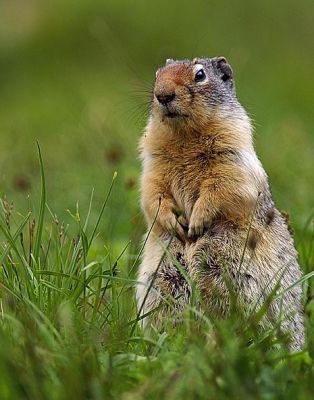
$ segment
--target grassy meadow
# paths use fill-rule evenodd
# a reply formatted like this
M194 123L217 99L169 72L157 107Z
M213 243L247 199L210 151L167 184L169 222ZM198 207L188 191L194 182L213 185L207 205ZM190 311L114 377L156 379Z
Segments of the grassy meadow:
M314 395L314 281L311 275L314 265L313 205L314 97L314 4L311 0L215 2L200 0L194 2L86 0L46 2L42 0L0 2L0 270L0 399L244 399L311 399ZM189 58L225 55L234 68L238 97L254 121L256 150L269 176L273 194L279 209L289 213L301 266L307 278L303 281L306 318L307 343L303 353L288 354L278 328L260 335L257 328L262 312L247 317L238 310L225 321L216 321L200 314L192 305L187 311L183 323L175 328L169 324L163 332L144 333L139 326L134 297L134 288L145 226L139 204L138 180L140 172L137 145L148 114L150 93L156 69L168 58ZM246 345L253 338L253 345Z

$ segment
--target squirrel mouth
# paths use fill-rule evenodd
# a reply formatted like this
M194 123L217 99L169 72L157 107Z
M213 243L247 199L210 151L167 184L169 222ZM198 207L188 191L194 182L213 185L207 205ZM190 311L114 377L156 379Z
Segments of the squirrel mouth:
M175 118L181 115L175 112L172 112L168 111L165 113L165 117L171 118Z
M186 118L187 116L186 114L182 114L177 112L166 110L164 113L164 117L172 119L179 118Z

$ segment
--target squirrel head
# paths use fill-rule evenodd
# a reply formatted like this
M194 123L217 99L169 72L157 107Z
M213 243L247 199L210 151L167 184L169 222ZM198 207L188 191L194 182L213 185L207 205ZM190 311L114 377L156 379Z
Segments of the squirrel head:
M178 125L187 124L197 129L201 125L205 125L209 123L214 119L223 118L233 110L238 103L236 98L234 84L232 68L224 57L216 57L205 59L197 58L191 61L187 60L177 61L168 59L163 67L157 70L154 88L152 106L152 116L158 118L167 124Z

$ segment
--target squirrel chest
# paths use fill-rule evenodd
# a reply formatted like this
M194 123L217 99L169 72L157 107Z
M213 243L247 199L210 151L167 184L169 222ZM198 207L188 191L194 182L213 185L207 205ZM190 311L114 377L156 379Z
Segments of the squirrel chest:
M175 143L175 146L171 144L162 148L157 152L152 154L154 167L163 169L164 174L165 184L173 197L177 206L188 216L191 214L193 206L199 195L200 189L203 179L209 175L212 165L217 162L214 155L207 146L205 147L200 144L189 143L181 144Z

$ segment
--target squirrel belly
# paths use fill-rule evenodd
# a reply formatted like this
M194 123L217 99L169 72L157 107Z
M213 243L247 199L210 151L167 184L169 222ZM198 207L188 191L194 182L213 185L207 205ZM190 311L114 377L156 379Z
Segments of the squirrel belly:
M262 305L280 280L281 291L291 286L301 275L293 242L284 219L275 206L271 196L267 176L254 150L250 120L236 98L232 70L224 57L219 58L174 61L157 71L149 121L140 142L140 151L142 160L141 203L148 227L151 231L147 241L139 271L137 291L138 309L142 316L157 308L150 318L144 318L144 325L151 323L159 325L174 312L179 313L190 301L190 287L179 268L178 263L198 289L210 311L219 317L227 315L230 308L230 296L225 277L226 273L242 305L249 311L253 304ZM283 316L282 329L291 333L291 350L301 349L304 343L303 311L301 304L301 287L295 286L280 299L273 301L262 323L265 328ZM175 305L174 310L166 305L170 298Z

